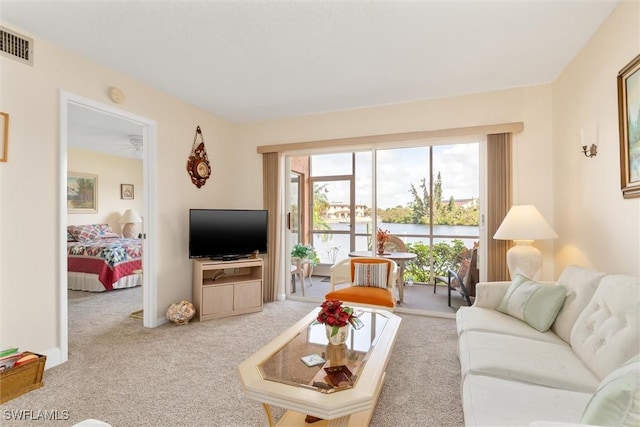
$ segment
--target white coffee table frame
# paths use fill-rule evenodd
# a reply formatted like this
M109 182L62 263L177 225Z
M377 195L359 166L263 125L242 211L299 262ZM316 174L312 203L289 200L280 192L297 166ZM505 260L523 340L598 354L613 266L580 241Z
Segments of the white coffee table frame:
M385 310L357 307L367 311L380 313L388 319L387 323L365 364L354 387L332 393L322 393L314 389L295 386L264 379L259 372L258 366L274 354L290 341L316 318L319 308L313 310L283 333L240 364L239 370L245 394L248 398L262 403L267 413L269 425L274 426L269 405L287 409L287 411L279 421L278 425L293 426L297 425L304 426L304 419L307 414L323 419L323 421L314 423L314 427L329 426L361 426L368 425L376 405L378 397L381 391L389 358L395 342L401 318Z

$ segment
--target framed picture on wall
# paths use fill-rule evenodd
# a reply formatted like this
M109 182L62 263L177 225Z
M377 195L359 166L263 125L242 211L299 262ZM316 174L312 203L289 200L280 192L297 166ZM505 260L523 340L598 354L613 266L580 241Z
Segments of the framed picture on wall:
M638 55L620 71L617 78L618 92L618 107L620 142L621 187L624 198L635 198L640 197L640 55Z
M90 174L72 172L68 172L67 177L67 207L68 213L98 213L98 176Z
M0 111L0 162L7 162L8 158L9 126L9 114Z
M121 199L127 199L131 200L134 199L134 185L132 184L121 184Z

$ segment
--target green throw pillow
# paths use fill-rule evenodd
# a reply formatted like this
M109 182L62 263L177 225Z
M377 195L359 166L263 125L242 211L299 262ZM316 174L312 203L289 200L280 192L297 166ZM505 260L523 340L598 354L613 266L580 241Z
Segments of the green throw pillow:
M588 404L582 416L581 423L602 426L640 426L640 355L634 357L622 366L609 374L601 383Z
M544 332L548 330L555 320L564 302L567 292L567 288L563 285L549 285L541 284L529 279L518 273L497 308L497 310L504 313L524 321L532 327L539 331Z

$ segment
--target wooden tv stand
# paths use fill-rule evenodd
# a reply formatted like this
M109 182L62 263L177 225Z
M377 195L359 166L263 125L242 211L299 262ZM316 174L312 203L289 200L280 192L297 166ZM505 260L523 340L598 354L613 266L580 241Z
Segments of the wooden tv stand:
M193 259L193 283L192 287L193 301L196 311L196 315L200 321L261 311L263 300L263 262L261 258L255 259L243 259L231 261L218 261L198 259Z

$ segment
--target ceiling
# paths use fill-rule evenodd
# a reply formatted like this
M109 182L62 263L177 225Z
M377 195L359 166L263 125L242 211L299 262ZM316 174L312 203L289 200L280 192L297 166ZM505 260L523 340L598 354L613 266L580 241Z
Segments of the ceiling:
M137 159L142 159L143 149L142 141L143 129L141 125L116 116L70 103L68 107L68 116L67 141L68 147L100 152L112 155Z
M42 38L125 74L228 120L240 123L475 93L552 82L614 9L619 1L516 0L512 1L460 0L386 1L224 1L20 1L2 0L0 20L36 36L34 63L38 63L37 37Z

